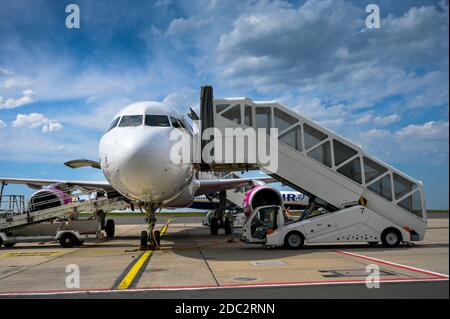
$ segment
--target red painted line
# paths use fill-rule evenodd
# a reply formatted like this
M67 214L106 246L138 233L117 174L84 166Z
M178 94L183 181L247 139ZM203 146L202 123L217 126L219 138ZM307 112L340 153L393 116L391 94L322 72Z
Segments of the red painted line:
M41 294L67 294L112 292L136 291L157 290L163 290L184 289L188 290L201 289L239 288L254 287L296 286L317 285L336 284L348 284L365 283L365 280L357 279L348 279L344 280L329 280L309 281L287 282L245 283L247 284L236 283L224 284L220 286L212 285L196 285L162 286L153 286L137 288L132 288L125 290L116 290L109 288L100 288L69 290L38 290L26 291L0 292L0 295ZM380 278L380 282L407 282L430 281L445 281L449 279L448 275L438 273L419 268L408 266L362 255L338 250L335 252L345 255L367 260L381 264L388 265L397 268L431 276L432 277L416 277L384 278Z
M338 253L350 256L375 262L387 265L401 269L410 271L423 274L430 275L436 278L444 279L448 279L450 277L447 275L438 273L419 268L409 266L395 263L375 258L370 257L363 255L352 253L338 250L334 250Z
M275 282L261 283L239 284L225 284L220 286L206 285L196 285L174 286L153 286L138 288L132 288L124 290L118 290L107 288L97 288L73 290L44 290L22 291L0 292L0 295L17 295L50 294L70 294L87 293L116 292L118 293L130 291L166 290L183 289L189 290L202 289L218 289L235 288L258 287L302 286L311 285L342 284L348 284L365 283L365 280L357 279L353 280L332 280L312 281L290 282ZM400 278L381 278L380 281L387 282L407 282L430 281L447 281L449 278L426 277L428 278L414 278L402 277Z

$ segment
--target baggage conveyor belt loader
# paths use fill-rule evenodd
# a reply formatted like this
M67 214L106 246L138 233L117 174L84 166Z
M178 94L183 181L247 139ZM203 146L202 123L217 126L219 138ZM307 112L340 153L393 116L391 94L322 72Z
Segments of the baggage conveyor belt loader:
M24 195L1 195L0 216L0 246L11 247L20 242L37 242L58 241L64 249L81 245L85 240L102 238L102 229L108 238L113 237L115 230L114 219L105 220L105 212L127 208L129 204L117 198L109 198L94 192L81 192L76 189L67 189L63 192L68 195L76 194L76 196L68 197L70 201L61 202L60 198L50 197L48 193L36 193L25 203ZM80 218L79 213L92 213L89 217Z

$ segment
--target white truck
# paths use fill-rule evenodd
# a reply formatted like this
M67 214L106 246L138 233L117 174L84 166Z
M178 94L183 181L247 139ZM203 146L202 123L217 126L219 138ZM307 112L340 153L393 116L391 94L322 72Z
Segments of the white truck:
M282 205L259 206L249 217L243 227L242 238L244 242L251 244L262 244L266 247L278 247L285 246L292 249L300 249L305 243L367 242L372 245L381 242L386 247L396 247L402 242L416 240L408 230L396 226L385 218L364 206L358 205L332 212L321 209L317 210L307 209L300 218L289 219L284 216Z

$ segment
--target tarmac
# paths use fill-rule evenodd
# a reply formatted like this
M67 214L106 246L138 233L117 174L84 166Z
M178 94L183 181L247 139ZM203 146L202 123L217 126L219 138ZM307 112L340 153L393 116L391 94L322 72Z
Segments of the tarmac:
M449 218L431 218L428 222L428 228L425 240L393 249L363 244L306 245L302 250L266 249L258 245L247 245L239 241L239 228L231 235L210 236L208 228L201 226L201 217L159 218L157 228L164 230L160 250L142 252L139 248L139 233L147 227L139 217L116 217L116 238L86 242L82 247L65 249L54 243L18 244L12 248L0 248L0 298L159 298L374 298L449 298L448 276L449 272ZM379 287L368 288L366 282L373 269L379 270ZM79 274L79 289L73 280L74 268ZM374 286L374 281L368 284Z

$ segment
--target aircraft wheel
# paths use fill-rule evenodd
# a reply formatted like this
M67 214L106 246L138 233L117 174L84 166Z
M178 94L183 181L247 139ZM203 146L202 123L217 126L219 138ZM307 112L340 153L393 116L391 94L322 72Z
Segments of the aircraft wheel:
M232 223L231 219L227 217L228 218L225 218L224 228L225 230L225 234L229 235L232 234Z
M384 247L389 248L394 248L399 246L402 239L401 233L396 229L394 228L389 228L385 230L384 230L381 236L381 240Z
M113 238L115 234L115 224L114 220L110 219L108 219L105 226L105 231L108 239L109 238Z
M78 243L78 239L77 238L74 234L70 233L66 233L62 235L59 240L60 244L63 248L71 248L77 244Z
M147 231L142 231L141 233L140 240L140 244L142 250L147 249L148 243L148 238Z
M212 217L211 220L210 231L211 229L211 235L217 235L220 227L219 222L217 217Z
M154 231L154 237L155 237L154 239L158 246L160 246L160 237L161 239L160 231Z
M304 238L302 234L298 232L294 231L287 234L285 238L285 246L290 249L300 249L304 244Z

